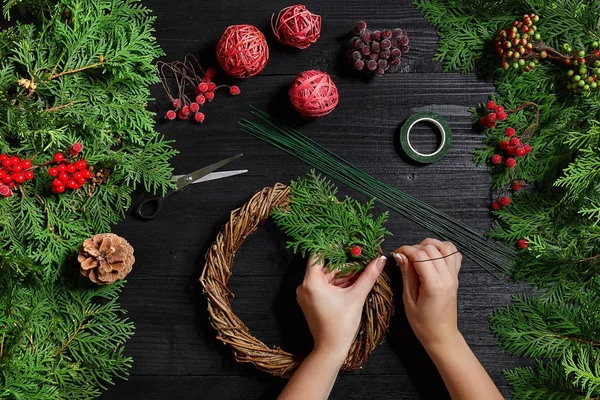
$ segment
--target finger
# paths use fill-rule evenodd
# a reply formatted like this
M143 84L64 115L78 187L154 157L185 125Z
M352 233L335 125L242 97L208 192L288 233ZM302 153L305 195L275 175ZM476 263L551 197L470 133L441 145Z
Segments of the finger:
M427 238L420 243L423 245L432 245L436 247L444 258L446 263L450 269L452 275L457 276L460 267L458 264L457 250L455 245L451 242L443 242L439 240L431 238Z
M414 246L403 246L398 249L395 252L405 255L414 268L419 277L421 282L438 282L440 278L439 274L437 270L430 261L414 263L415 260L423 260L430 259L426 252Z
M334 280L339 276L339 271L335 269L331 270L333 271L328 271L325 269L324 271L325 275L324 275L327 282L330 283Z
M338 278L333 279L330 283L332 285L340 287L340 285L350 282L350 284L354 283L358 278L360 274L352 274L354 275L350 275Z
M365 299L377 280L377 279L385 266L387 259L384 255L371 261L365 268L356 281L352 286L350 290L355 297L363 300Z
M403 296L405 301L413 304L417 303L420 280L418 275L414 268L414 265L410 262L406 256L400 253L393 253L393 257L400 268L402 274L403 288Z
M323 260L319 261L319 257L317 255L313 255L309 260L307 264L305 275L305 279L310 279L317 276L321 276L325 275L323 271L324 265Z
M449 268L450 268L445 259L438 248L434 245L430 244L420 244L415 247L420 248L427 254L427 260L428 258L437 270L440 276L448 277L453 275Z

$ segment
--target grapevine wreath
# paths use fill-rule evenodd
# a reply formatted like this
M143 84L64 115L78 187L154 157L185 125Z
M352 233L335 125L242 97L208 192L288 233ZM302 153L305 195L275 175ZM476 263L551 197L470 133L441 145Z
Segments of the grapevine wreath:
M276 376L290 377L302 361L302 357L288 352L278 347L271 348L252 335L249 329L232 310L231 304L234 294L226 287L232 274L233 260L237 251L247 237L258 229L269 217L274 209L287 206L290 202L290 186L278 183L271 187L267 187L257 193L243 206L231 212L229 221L224 225L207 253L205 266L200 280L207 297L209 317L212 326L217 332L217 338L232 347L235 361L251 363L260 370ZM345 371L352 370L362 367L387 330L393 310L392 292L389 278L386 273L381 273L365 304L359 330L342 367Z

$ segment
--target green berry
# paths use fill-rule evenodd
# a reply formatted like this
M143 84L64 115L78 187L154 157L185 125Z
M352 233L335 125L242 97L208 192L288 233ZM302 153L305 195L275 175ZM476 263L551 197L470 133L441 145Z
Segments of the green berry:
M581 76L579 75L575 75L573 78L574 81L577 82L581 80Z
M583 86L583 90L585 91L589 91L590 90L590 86L586 84L586 85Z
M581 80L579 81L578 82L578 86L581 87L585 86L585 81Z
M523 59L519 59L521 60L518 60L518 62L520 66L524 66L526 63L527 62Z
M587 73L587 67L585 65L581 65L583 66L580 66L579 71L580 75L582 75L586 73Z
M547 54L548 55L546 51L541 51L540 53L540 57L543 58L547 58Z
M596 60L595 62L594 60L593 66L596 67L600 67L600 60Z
M541 35L539 33L535 33L534 35L534 39L538 41L541 40Z
M598 87L598 86L597 82L591 82L590 84L590 88L593 89L597 89Z
M598 48L599 44L599 42L598 41L594 41L591 43L591 47L594 49Z
M516 62L515 61L512 65L512 66L514 69L518 69L519 68L519 64Z
M586 53L585 50L581 50L577 53L578 57L585 57Z
M536 62L530 61L528 65L530 68L535 68L536 64L534 63Z
M585 80L589 83L590 83L594 81L594 78L590 76Z
M574 75L574 71L572 70L568 70L567 74L570 78L571 77Z

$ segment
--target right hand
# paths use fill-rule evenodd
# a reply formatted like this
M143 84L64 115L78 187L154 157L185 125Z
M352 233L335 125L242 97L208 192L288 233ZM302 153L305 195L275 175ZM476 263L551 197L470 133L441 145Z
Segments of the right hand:
M394 257L401 269L403 277L403 299L408 320L414 332L427 351L435 346L451 343L460 335L457 324L457 301L458 275L461 267L462 257L460 253L449 255L457 251L454 244L433 239L426 239L416 245L410 246L403 246L394 251ZM437 259L432 261L416 262L431 259Z

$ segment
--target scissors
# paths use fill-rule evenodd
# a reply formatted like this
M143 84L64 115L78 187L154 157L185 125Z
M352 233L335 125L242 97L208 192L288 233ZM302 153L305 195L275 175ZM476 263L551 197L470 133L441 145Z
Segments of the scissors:
M159 212L165 199L182 190L191 184L199 183L232 176L248 172L248 170L225 171L221 172L212 172L240 158L243 154L239 154L184 175L175 175L171 178L175 181L176 188L166 192L164 196L156 196L147 198L138 205L135 210L135 215L139 218L145 220L152 220Z

